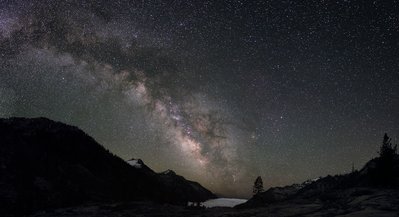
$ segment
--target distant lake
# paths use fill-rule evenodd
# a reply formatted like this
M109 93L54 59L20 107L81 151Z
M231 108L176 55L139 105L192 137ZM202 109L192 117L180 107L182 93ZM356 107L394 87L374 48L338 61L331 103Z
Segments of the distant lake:
M204 202L203 201L203 205L207 208L216 207L233 207L239 204L241 204L247 202L247 199L228 198L227 198L217 198L219 199L214 199L208 200Z

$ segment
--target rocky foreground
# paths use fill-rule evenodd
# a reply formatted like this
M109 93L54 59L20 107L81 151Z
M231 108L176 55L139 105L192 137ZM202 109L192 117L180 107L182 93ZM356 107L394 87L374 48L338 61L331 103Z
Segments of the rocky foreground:
M313 217L323 216L360 217L377 217L399 216L399 190L388 190L364 188L357 188L330 194L331 198L319 199L314 200L310 198L298 200L296 199L274 203L266 207L262 207L247 209L227 208L193 209L181 206L163 205L153 203L136 202L128 203L106 204L94 204L83 206L38 212L30 217L53 217L57 216L61 217L102 216L118 216L122 217L145 216L163 216L167 217L175 216L179 217L188 216L196 216L201 217L205 216L216 217L247 217L251 216L266 217L306 216Z

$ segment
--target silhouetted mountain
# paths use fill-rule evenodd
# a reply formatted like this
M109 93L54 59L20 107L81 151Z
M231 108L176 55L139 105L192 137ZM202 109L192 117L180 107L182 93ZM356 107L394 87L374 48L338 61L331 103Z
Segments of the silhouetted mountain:
M258 194L253 197L245 203L237 206L237 208L250 208L268 206L274 203L283 202L290 203L295 200L308 201L317 201L337 202L343 200L343 198L349 199L376 191L396 191L399 187L399 156L395 154L388 158L379 157L371 160L359 171L355 171L349 174L332 176L328 176L311 181L308 181L300 185L296 184L290 186L270 188L269 190Z
M155 176L158 181L162 184L165 194L168 198L164 200L179 201L194 201L199 202L214 198L217 198L213 193L196 182L190 181L181 176L176 174L173 170L167 170L158 174L151 169L140 159L133 159L126 161L134 168L142 170L142 172L150 176Z
M184 177L177 175L173 170L168 170L157 175L161 181L166 187L166 191L172 195L174 192L176 196L181 197L188 201L204 201L213 198L217 198L214 194L196 182L186 180Z
M215 196L202 187L187 188L192 182L186 180L182 177L169 182L161 175L156 174L140 160L132 160L128 163L106 150L92 138L76 127L70 126L44 118L27 119L23 118L0 119L0 216L7 214L21 214L48 208L71 206L90 202L144 200L163 202L182 203L188 200L208 199ZM166 189L175 185L177 191ZM172 184L176 180L177 184Z

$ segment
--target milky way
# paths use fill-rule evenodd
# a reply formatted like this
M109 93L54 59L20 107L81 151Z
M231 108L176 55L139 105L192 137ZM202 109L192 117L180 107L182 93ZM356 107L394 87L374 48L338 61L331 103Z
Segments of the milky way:
M19 116L33 117L43 116L78 126L115 154L126 160L133 157L140 158L157 171L172 169L187 178L195 180L219 194L230 196L249 197L254 179L261 174L265 187L290 184L329 174L344 173L351 169L352 163L359 167L376 154L383 133L387 132L394 140L398 138L399 80L399 23L397 3L386 1L340 1L332 3L321 1L121 1L30 1L0 1L0 117Z
M79 98L79 102L94 98L102 98L115 107L124 102L128 112L137 112L137 106L142 109L141 114L146 117L134 121L149 122L149 127L158 130L158 134L169 150L180 155L182 159L175 159L187 168L210 179L224 181L236 182L245 172L244 163L240 162L236 147L240 140L235 139L233 133L240 130L232 122L226 108L207 98L205 94L189 89L183 85L189 85L179 70L170 58L161 54L162 50L154 49L133 39L125 38L102 26L108 26L101 18L75 8L72 17L66 12L58 11L48 14L39 8L36 14L25 14L4 22L2 43L10 54L4 58L5 65L19 65L9 72L3 72L3 79L7 79L8 88L2 88L3 107L2 116L19 112L4 110L12 108L14 98L11 93L16 87L21 88L23 82L38 82L27 87L33 93L19 93L23 98L25 94L37 94L42 91L45 96L54 90L62 97L66 95ZM38 115L52 115L53 103L42 98L42 102L27 102L30 104L39 103L38 107L49 106L43 111L37 111ZM75 115L70 113L77 108L57 107L57 113L62 113L65 118L69 113L70 123L74 123ZM56 87L67 80L71 86L79 86L80 90L60 90ZM91 106L101 109L97 100L88 103L80 112L89 112ZM86 99L82 89L90 89ZM137 158L134 152L125 154ZM173 85L169 82L182 82ZM28 111L30 116L36 112ZM15 87L9 87L13 81ZM138 146L141 144L124 144ZM53 101L61 101L55 97ZM149 160L157 161L156 157ZM154 153L159 154L155 148Z

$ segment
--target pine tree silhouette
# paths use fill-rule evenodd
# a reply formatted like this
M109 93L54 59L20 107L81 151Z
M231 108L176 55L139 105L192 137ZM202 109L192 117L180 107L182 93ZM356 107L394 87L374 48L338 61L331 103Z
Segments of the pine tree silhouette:
M397 154L397 145L395 145L393 146L391 142L391 138L385 133L383 140L383 142L380 148L380 152L379 153L381 158L385 159L389 159L393 157Z
M263 182L261 176L258 176L255 181L254 183L253 190L253 194L255 195L264 191L263 186Z
M381 147L379 152L380 156L377 160L377 165L376 169L372 174L373 179L375 184L386 187L395 185L396 176L397 172L398 157L397 152L397 145L392 145L391 140L391 138L385 133Z

